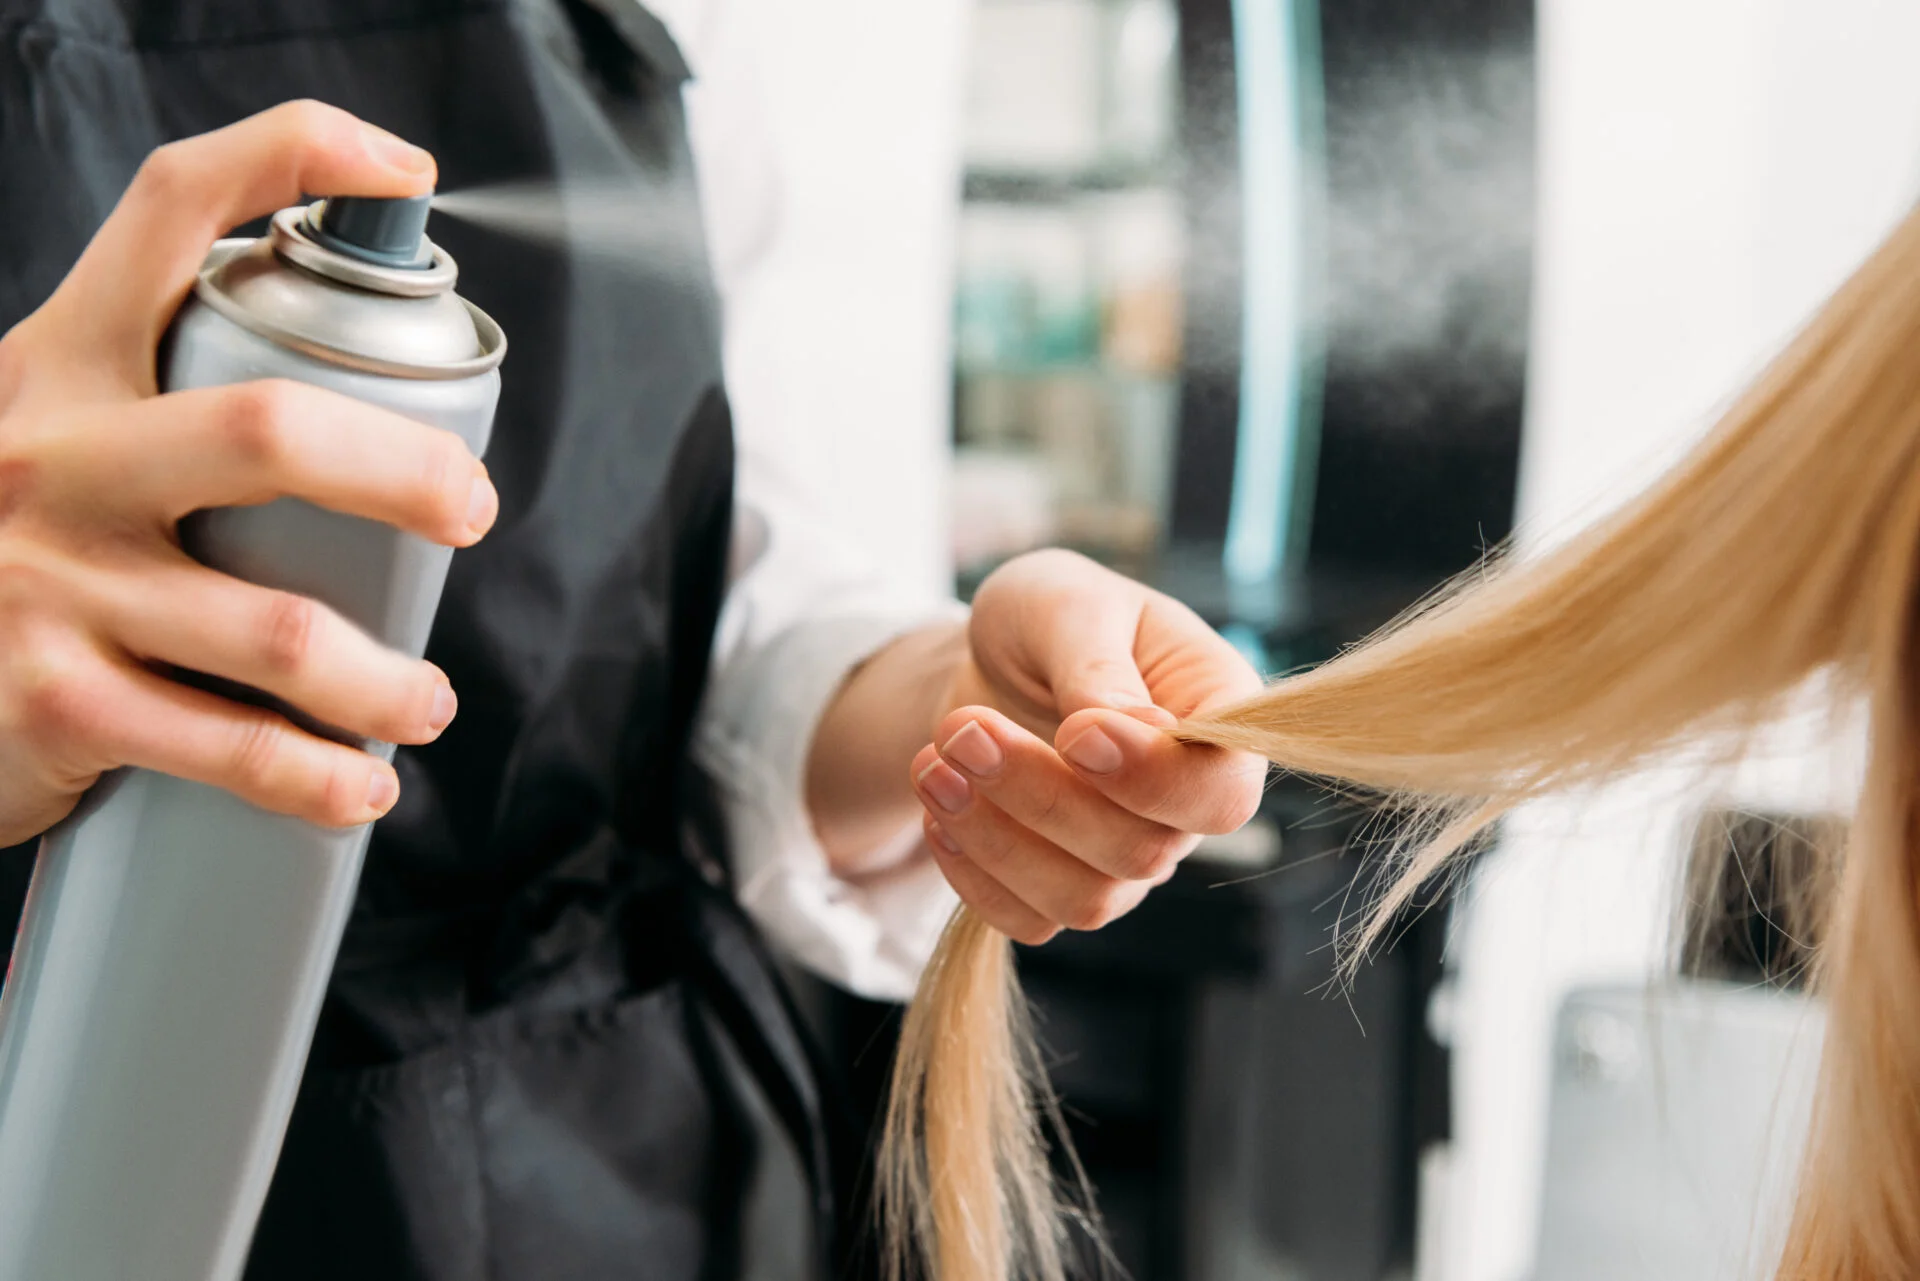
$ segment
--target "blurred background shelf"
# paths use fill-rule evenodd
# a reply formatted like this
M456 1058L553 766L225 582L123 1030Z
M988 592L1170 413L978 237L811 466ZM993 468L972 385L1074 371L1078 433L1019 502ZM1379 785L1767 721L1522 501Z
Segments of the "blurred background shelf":
M1166 189L1176 185L1178 178L1170 162L1158 164L1117 165L1062 172L972 167L964 174L963 199L971 204L1054 204L1071 201L1090 194Z

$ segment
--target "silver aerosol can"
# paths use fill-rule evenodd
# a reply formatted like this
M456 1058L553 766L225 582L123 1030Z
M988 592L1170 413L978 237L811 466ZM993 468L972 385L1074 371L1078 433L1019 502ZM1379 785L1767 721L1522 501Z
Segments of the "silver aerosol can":
M135 769L108 775L43 842L0 1008L0 1281L229 1281L240 1274L287 1125L371 829L330 830L261 810L219 789ZM336 199L280 211L264 239L216 244L170 334L160 371L167 390L278 377L313 383L458 433L478 454L490 433L505 339L497 323L455 294L456 264L424 236L429 200ZM387 645L418 658L424 651L452 552L383 525L284 498L263 506L198 513L182 526L183 543L199 559L234 576L321 600Z

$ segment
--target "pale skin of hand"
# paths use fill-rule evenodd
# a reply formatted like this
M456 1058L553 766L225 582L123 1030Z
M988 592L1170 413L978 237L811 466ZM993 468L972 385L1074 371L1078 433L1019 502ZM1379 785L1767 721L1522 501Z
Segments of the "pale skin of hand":
M1256 693L1262 681L1240 654L1185 606L1075 554L1048 550L1012 560L982 583L968 624L933 628L904 637L854 670L820 720L808 761L808 804L833 870L855 880L888 872L872 856L919 811L929 853L962 899L1000 931L1026 944L1042 943L1063 929L1095 929L1128 912L1169 876L1204 835L1235 831L1255 813L1264 784L1266 764L1259 758L1177 741L1165 732L1177 719Z
M257 588L193 563L180 548L176 522L194 510L295 496L456 547L472 544L493 524L499 502L484 468L457 436L315 387L280 380L157 394L154 352L213 241L236 225L299 200L303 192L406 197L431 190L436 170L430 155L333 107L298 101L154 152L56 293L0 340L0 845L26 840L62 818L105 770L132 764L227 788L266 808L338 827L383 815L399 795L394 771L376 757L304 732L281 717L174 682L164 672L189 668L269 691L330 725L384 741L418 745L437 737L457 710L453 691L439 669L386 649L331 611L299 596Z

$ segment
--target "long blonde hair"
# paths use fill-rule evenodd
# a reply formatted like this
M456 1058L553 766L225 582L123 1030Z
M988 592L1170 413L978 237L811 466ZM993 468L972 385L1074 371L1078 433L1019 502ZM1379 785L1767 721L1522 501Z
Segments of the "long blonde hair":
M1795 1281L1849 1281L1920 1274L1920 767L1920 218L1906 219L1682 463L1621 512L1547 555L1497 565L1327 664L1277 682L1249 701L1182 723L1180 738L1262 755L1286 769L1417 802L1433 822L1403 851L1356 944L1364 948L1412 895L1494 819L1530 797L1615 776L1706 731L1748 733L1777 714L1789 694L1821 672L1839 697L1866 701L1870 754L1814 979L1830 1006L1818 1107L1780 1276ZM1036 1087L1006 942L963 914L945 937L906 1027L889 1118L885 1214L902 1264L918 1260L931 1281L1057 1281L1062 1273L1044 1149L1030 1109Z

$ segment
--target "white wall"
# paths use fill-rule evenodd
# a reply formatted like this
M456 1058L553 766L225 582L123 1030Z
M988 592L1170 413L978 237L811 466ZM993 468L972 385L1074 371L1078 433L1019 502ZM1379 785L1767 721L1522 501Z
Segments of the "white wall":
M684 46L698 78L688 93L697 154L714 168L701 174L717 270L729 306L726 355L737 433L762 464L780 467L809 492L820 514L858 540L889 575L911 586L946 593L952 582L946 490L950 445L952 270L960 180L960 113L968 0L650 0Z
M1920 189L1920 6L1896 0L1540 0L1540 197L1533 347L1521 488L1522 542L1539 546L1605 509L1697 437L1715 410L1866 252ZM1569 985L1653 975L1664 961L1676 868L1691 816L1706 797L1697 777L1650 774L1597 796L1538 805L1514 818L1503 848L1474 886L1456 945L1455 1146L1423 1276L1451 1281L1517 1281L1530 1265L1538 1199L1552 1013ZM1849 770L1805 728L1787 728L1769 760L1720 788L1751 803L1821 806L1847 794Z

